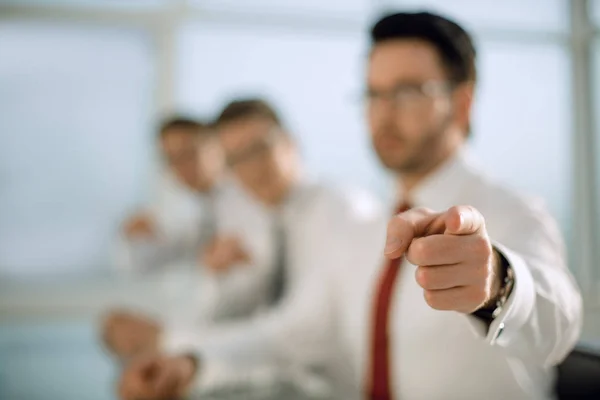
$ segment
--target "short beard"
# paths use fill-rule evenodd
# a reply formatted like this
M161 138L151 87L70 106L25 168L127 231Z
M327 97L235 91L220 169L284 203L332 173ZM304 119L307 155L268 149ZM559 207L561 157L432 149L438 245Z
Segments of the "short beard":
M391 159L389 163L380 156L379 158L383 165L389 170L398 174L414 174L426 172L439 162L438 158L444 144L446 131L451 123L451 118L449 114L438 126L431 129L425 134L421 141L419 141L413 151L406 159L399 162L394 162Z

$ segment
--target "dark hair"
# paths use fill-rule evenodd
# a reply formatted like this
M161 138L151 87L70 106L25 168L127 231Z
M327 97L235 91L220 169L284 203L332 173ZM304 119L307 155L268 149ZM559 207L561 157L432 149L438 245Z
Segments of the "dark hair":
M408 12L401 12L387 15L376 22L371 31L372 45L395 39L420 39L433 45L437 50L448 75L448 79L453 83L458 84L476 80L476 51L471 37L463 28L453 21L441 16L427 12L412 13Z
M172 129L185 130L191 133L195 134L199 134L210 133L210 127L209 125L198 120L187 117L181 116L174 116L166 119L160 124L159 131L159 135L161 139L168 134Z
M234 100L227 104L216 119L215 126L221 125L225 123L231 122L250 117L260 117L270 120L278 126L282 127L282 121L274 107L265 100L258 98L247 98Z

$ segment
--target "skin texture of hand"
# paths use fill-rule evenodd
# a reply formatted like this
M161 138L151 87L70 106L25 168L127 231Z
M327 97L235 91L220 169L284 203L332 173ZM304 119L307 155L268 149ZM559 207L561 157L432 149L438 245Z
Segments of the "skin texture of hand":
M191 357L185 356L166 356L157 355L136 359L127 365L122 374L118 387L118 392L120 400L174 400L183 398L191 384L197 368L195 360Z
M426 302L433 308L439 310L451 310L469 314L493 302L500 289L499 274L499 263L487 234L484 217L472 206L455 206L442 213L437 213L424 208L416 208L397 215L390 220L387 230L387 240L384 252L386 257L393 259L405 256L409 262L418 266L416 270L416 281L423 289Z
M161 327L154 321L146 317L136 314L124 311L113 311L107 315L103 323L102 330L102 336L105 343L108 348L119 357L127 359L142 354L155 352L158 350Z
M153 220L149 215L143 214L138 214L131 217L125 221L123 228L125 234L128 239L151 238L156 236L156 229L155 224Z
M225 273L227 272L236 265L244 264L250 262L250 257L237 237L217 237L210 243L201 255L201 265L205 266L210 271L216 274Z

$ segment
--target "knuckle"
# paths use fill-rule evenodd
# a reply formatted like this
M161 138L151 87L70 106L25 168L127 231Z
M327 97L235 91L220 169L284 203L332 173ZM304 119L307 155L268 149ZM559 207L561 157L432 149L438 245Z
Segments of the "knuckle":
M410 261L413 261L413 263L418 265L420 264L424 264L427 257L428 247L424 240L414 240L411 244L409 250L409 255Z
M424 207L420 206L422 207L417 207L412 210L414 210L420 214L425 214L432 213L432 210L430 208Z
M473 239L472 248L472 252L479 257L486 258L490 256L492 251L491 246L488 239L484 236L478 235Z
M421 267L419 267L418 269L417 267L415 274L417 283L423 288L428 288L430 284L430 275L427 270Z
M477 287L469 292L468 300L472 303L475 304L479 304L477 305L484 303L487 297L487 294L485 288L479 287Z
M388 232L395 232L406 228L410 226L411 222L400 214L393 216L389 221L387 227Z

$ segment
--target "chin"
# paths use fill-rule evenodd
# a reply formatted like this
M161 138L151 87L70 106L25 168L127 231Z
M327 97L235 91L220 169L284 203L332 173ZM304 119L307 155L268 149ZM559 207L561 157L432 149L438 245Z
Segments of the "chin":
M382 164L389 170L394 172L403 173L408 173L413 172L419 170L419 166L409 160L404 159L400 157L394 157L396 158L390 157L384 158L380 157Z
M406 163L402 154L396 154L398 153L393 154L387 151L378 151L378 156L381 163L387 168L392 169L396 169Z

